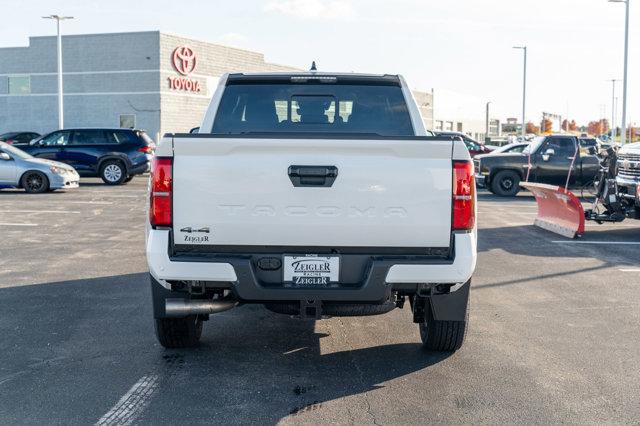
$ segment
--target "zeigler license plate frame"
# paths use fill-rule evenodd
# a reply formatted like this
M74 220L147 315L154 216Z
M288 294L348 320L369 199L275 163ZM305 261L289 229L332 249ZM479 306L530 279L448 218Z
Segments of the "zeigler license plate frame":
M283 255L283 282L289 284L302 287L311 287L335 285L339 283L340 273L340 256L335 256L307 254L303 255Z

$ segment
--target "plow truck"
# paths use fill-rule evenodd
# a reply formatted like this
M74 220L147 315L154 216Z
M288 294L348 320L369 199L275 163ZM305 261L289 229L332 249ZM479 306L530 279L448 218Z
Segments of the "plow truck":
M638 188L640 181L640 143L630 144L617 151L613 146L598 152L594 148L582 152L577 138L570 135L550 135L537 138L520 154L481 156L474 159L477 182L497 195L515 196L521 188L528 189L535 197L538 207L538 212L534 225L569 238L581 237L585 231L585 221L590 220L601 224L607 222L620 222L628 218L640 219L640 195ZM590 194L592 201L591 207L585 210L581 201L569 188L578 189L581 195Z

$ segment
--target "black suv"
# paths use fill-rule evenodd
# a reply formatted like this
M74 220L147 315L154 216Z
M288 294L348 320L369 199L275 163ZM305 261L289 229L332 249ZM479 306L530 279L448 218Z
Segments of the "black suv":
M128 182L136 175L148 171L153 154L155 144L143 130L94 128L83 128L81 129L67 129L55 131L45 135L31 142L29 146L20 147L25 151L36 157L58 161L69 164L75 168L81 176L99 176L106 184L117 185Z

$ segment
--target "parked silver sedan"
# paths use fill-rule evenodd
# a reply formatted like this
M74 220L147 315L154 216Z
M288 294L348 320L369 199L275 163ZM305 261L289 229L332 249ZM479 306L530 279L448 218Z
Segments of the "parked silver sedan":
M58 189L77 188L79 184L80 177L74 168L66 164L54 161L36 158L26 153L18 148L0 141L0 188L5 187L19 187L24 189L29 193L41 193L50 190Z

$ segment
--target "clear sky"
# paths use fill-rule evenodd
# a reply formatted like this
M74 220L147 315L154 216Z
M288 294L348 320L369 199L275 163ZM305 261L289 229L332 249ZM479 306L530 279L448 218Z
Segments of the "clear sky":
M502 118L521 115L522 53L511 48L515 45L527 44L529 51L527 119L539 123L542 111L571 116L581 123L611 114L611 78L622 78L623 60L624 4L597 0L308 0L164 1L156 0L1 0L0 47L27 45L29 36L54 34L54 22L42 20L40 16L55 13L75 16L76 20L64 22L64 34L159 30L263 52L267 61L307 68L314 59L322 71L341 71L402 73L415 89L428 90L432 87L452 90L492 102L494 115ZM640 1L631 0L631 16L629 84L629 120L640 125L640 76L638 69L640 58L640 28L636 29L640 15ZM622 108L620 82L618 118Z

